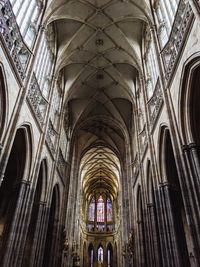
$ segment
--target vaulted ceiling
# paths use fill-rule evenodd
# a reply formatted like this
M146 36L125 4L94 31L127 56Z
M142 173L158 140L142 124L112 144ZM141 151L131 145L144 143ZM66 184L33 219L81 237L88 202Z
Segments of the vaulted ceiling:
M141 51L143 34L148 21L148 10L145 0L55 0L51 0L48 6L48 11L46 14L46 23L54 25L57 39L58 57L56 65L56 71L64 73L66 100L70 113L72 128L79 127L78 136L81 149L85 150L87 146L103 143L117 151L123 151L124 143L124 139L123 130L128 132L132 125L134 119L133 116L135 85L136 79L141 68ZM93 166L97 166L95 162L100 162L94 149L94 153L95 163L90 154L84 157L91 159L90 163L86 164L88 169L86 177L92 177L99 176L100 169L93 169ZM110 171L111 162L106 149L101 154L105 156L103 177L107 172L108 180L115 176ZM90 182L91 188L95 188L99 182ZM116 176L113 180L113 187L115 187ZM88 187L84 186L86 192ZM108 160L109 164L105 164Z
M109 194L114 200L117 196L118 192L119 179L120 173L120 164L118 159L114 153L110 149L105 147L101 145L99 145L93 148L92 148L86 153L82 159L80 167L81 179L82 177L83 192L87 200L93 193L98 192L105 192Z

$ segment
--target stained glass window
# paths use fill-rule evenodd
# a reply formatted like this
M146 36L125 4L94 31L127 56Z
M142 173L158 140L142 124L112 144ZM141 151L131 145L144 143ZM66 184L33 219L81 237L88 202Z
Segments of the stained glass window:
M94 221L95 217L95 201L94 197L91 201L90 206L89 204L88 217L89 222L90 221Z
M100 246L98 250L98 262L103 262L103 248Z
M100 196L97 203L97 222L104 222L104 216L105 218L104 213L104 201L102 197L103 196Z
M112 213L112 203L110 199L107 199L107 220L108 222L112 222L112 216L113 218Z

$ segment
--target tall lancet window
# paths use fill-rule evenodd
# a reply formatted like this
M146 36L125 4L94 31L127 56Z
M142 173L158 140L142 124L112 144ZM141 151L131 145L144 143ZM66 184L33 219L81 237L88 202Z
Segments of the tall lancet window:
M110 199L108 197L107 202L107 222L112 222L112 216L113 218L112 209L112 203Z
M95 200L93 197L92 199L89 206L88 215L88 220L94 222L95 218Z
M98 262L103 262L103 249L101 245L98 249Z
M104 201L102 196L100 194L100 196L97 203L97 222L104 222L105 215L104 212L105 208L104 210Z

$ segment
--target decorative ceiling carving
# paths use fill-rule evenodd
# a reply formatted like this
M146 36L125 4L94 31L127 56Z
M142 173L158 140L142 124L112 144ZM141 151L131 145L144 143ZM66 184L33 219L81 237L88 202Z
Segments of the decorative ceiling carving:
M87 200L94 192L107 192L114 200L117 196L118 192L118 184L120 172L120 164L118 159L114 153L107 147L99 145L95 147L90 149L83 157L81 161L80 170L82 181L82 185L84 194Z
M67 100L72 102L73 121L74 125L79 121L95 113L99 110L99 114L115 117L120 120L127 128L131 114L131 109L123 114L128 102L130 102L129 106L133 106L134 98L135 82L137 74L141 67L141 46L144 27L146 25L148 14L146 5L144 0L132 0L127 1L117 0L72 0L68 1L64 0L52 0L49 5L48 11L46 17L47 24L54 22L57 35L58 50L57 71L64 70L65 76L65 87Z

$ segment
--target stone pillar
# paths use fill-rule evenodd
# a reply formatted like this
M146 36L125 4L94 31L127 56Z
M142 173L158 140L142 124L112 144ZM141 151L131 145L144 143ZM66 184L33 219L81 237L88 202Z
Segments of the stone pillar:
M139 250L138 257L139 255L138 262L138 267L140 266L141 267L145 267L145 251L144 238L143 234L144 236L143 226L143 222L140 220L141 221L137 221L138 225L138 244L139 248L137 249Z
M182 147L183 151L183 156L185 160L184 165L185 163L185 184L186 188L184 193L188 196L187 199L188 204L187 207L189 225L191 233L194 250L194 257L196 262L196 266L200 266L200 253L199 255L200 247L200 226L199 228L200 222L199 204L200 202L200 181L199 174L200 176L199 163L199 158L198 153L197 146L193 144L189 144L191 145L185 145Z
M34 239L32 247L30 262L30 267L34 267L39 266L42 264L42 260L44 251L45 238L45 234L47 230L47 226L46 219L47 213L46 202L40 202L39 205L39 209L38 213L37 224L35 230Z
M29 182L23 180L18 183L15 188L13 194L13 201L9 209L8 219L4 233L2 245L4 246L3 253L1 263L0 265L3 267L7 267L9 266L16 267L20 266L22 259L22 252L24 248L28 227L27 224L27 217L29 210L30 184Z
M53 267L58 266L59 253L60 237L60 229L59 220L57 217L54 222L54 230L52 238L53 238L52 246L51 251L49 263L49 267Z
M198 191L198 200L200 200L200 169L199 154L200 150L198 146L196 145L198 144L192 143L190 145L189 143L189 147L191 156L191 161L193 168L195 176L195 181Z
M158 211L158 215L159 213L158 219L159 223L158 224L160 228L160 235L163 265L164 266L169 267L173 266L174 267L180 267L187 266L183 256L182 249L180 248L180 244L178 243L178 239L175 220L172 199L173 195L179 193L173 186L167 183L162 183L164 184L160 184L159 193L155 196L157 197Z
M150 242L148 242L149 244L149 249L151 252L151 259L150 266L156 267L157 266L159 267L160 265L160 257L159 242L159 238L156 223L157 225L156 218L155 205L151 203L149 204L147 204L147 211L149 222L149 236Z
M150 226L148 215L148 210L147 208L143 210L142 209L141 229L143 232L143 237L144 255L146 260L145 263L145 267L148 262L148 266L151 267L152 265L153 254L152 247L151 231Z

